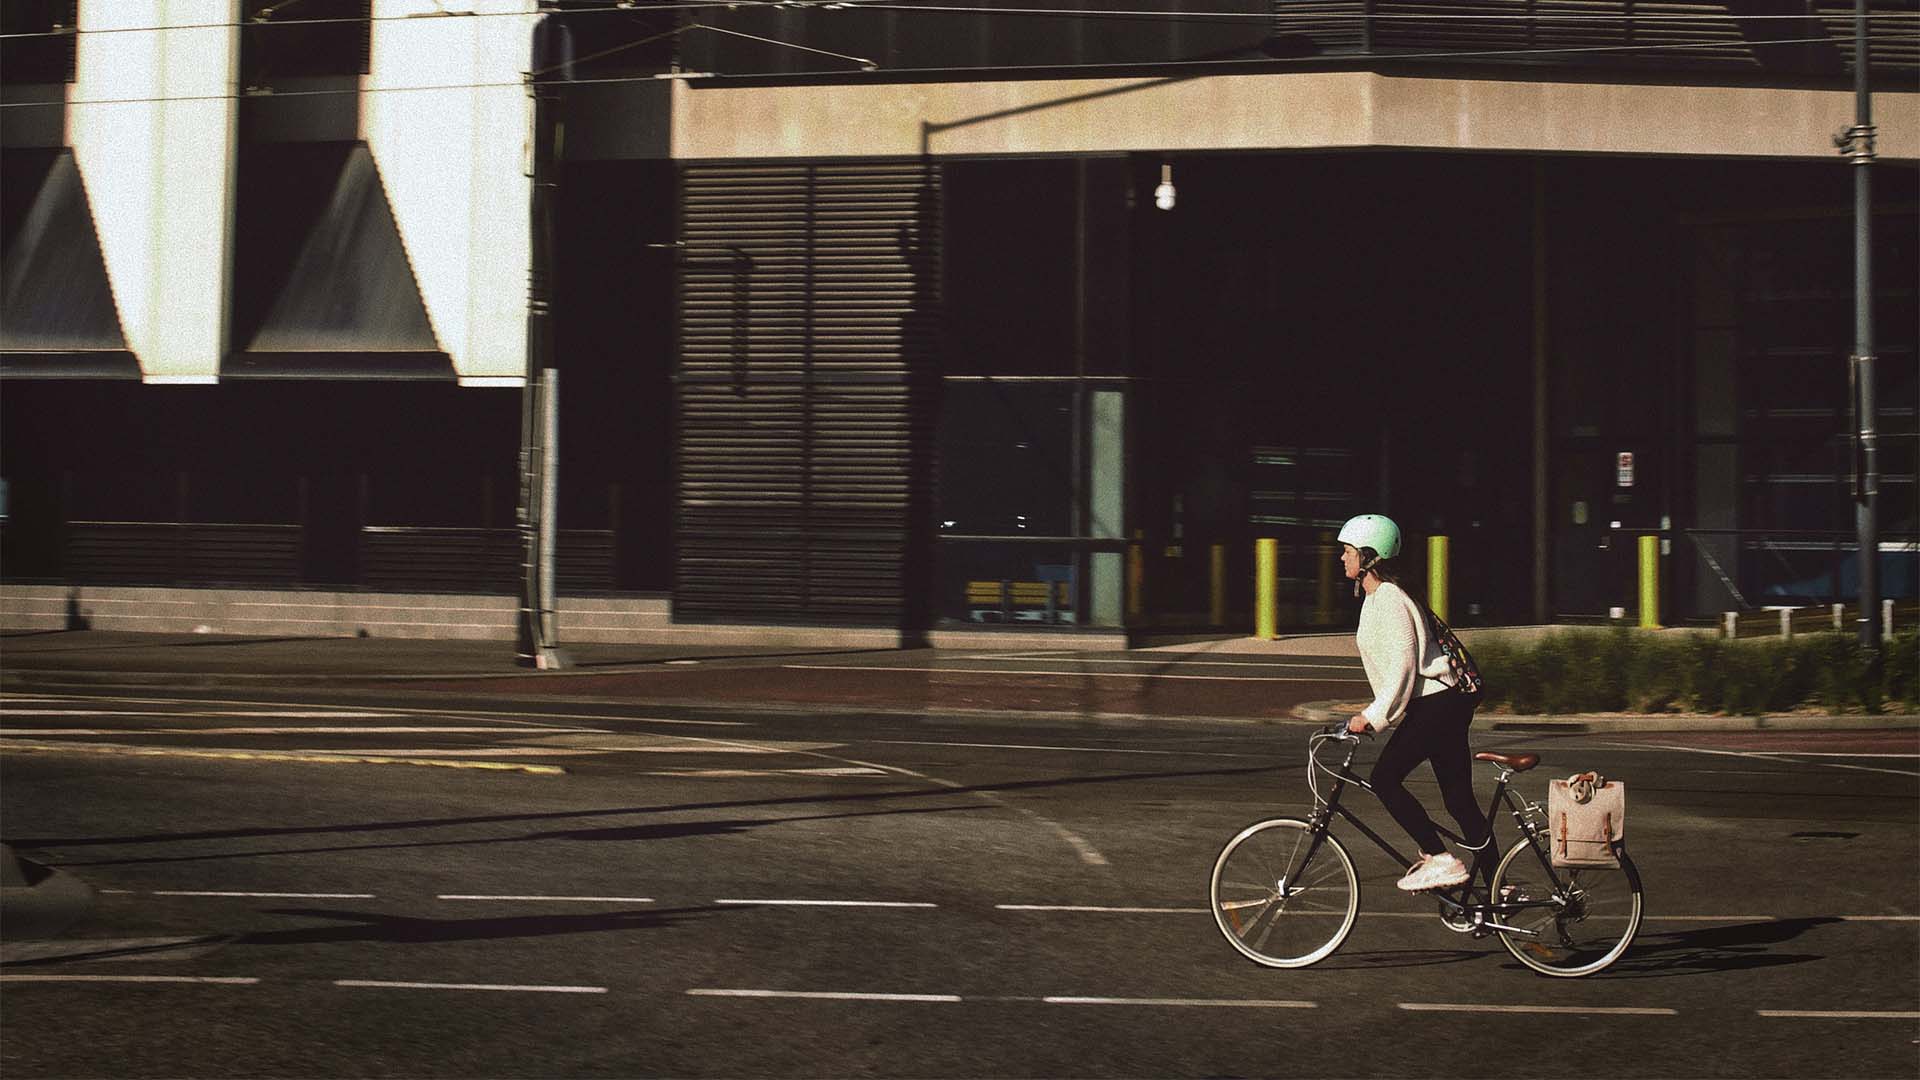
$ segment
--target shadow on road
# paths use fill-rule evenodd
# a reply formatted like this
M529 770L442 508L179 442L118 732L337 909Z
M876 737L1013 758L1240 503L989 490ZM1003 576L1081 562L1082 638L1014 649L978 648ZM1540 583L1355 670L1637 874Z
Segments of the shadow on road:
M1127 773L1087 777L1075 776L980 785L930 786L921 790L828 794L679 804L647 807L617 807L520 814L501 814L350 824L230 829L172 833L151 833L114 837L22 837L8 841L19 850L315 835L366 833L476 825L526 823L689 812L836 803L866 803L900 799L945 798L969 794L999 794L1091 784L1244 775L1279 771L1277 766L1256 766L1219 769ZM91 861L43 860L59 866L110 865L139 860ZM430 846L401 844L372 846ZM336 851L350 848L319 849ZM483 841L446 841L460 843Z
M1600 979L1667 977L1709 974L1789 965L1825 959L1821 954L1771 952L1770 947L1786 943L1819 926L1845 921L1832 916L1762 921L1668 933L1638 935L1634 945L1616 965L1599 975ZM1327 972L1423 967L1493 959L1508 961L1501 966L1517 971L1525 970L1491 941L1488 949L1342 951L1306 971Z
M984 805L950 806L863 811L786 817L772 817L630 826L535 833L513 839L533 841L557 839L597 841L639 841L707 835L741 834L759 827L797 822L894 815L978 811L992 808Z
M514 836L489 836L473 838L227 852L120 859L93 860L60 864L66 866L111 866L164 864L287 855L420 849L440 847L503 844L535 841L572 840L630 842L743 833L759 827L818 820L993 809L983 804L975 806L910 807L830 814L731 819L541 832Z
M348 924L243 934L231 942L239 946L274 946L373 942L394 944L427 943L536 937L611 931L642 930L664 928L695 918L711 916L726 909L710 907L693 907L646 911L622 910L595 913L460 919L435 919L376 913L305 908L268 910L267 914L329 920Z
M1845 921L1835 917L1809 917L1761 921L1649 935L1642 931L1624 957L1601 977L1612 978L1642 978L1708 974L1790 965L1825 959L1823 954L1776 952L1771 948L1792 941L1814 928Z
M1412 949L1408 950L1381 950L1365 952L1343 951L1315 966L1314 970L1341 971L1423 967L1468 962L1485 958L1489 954L1483 950L1459 950Z

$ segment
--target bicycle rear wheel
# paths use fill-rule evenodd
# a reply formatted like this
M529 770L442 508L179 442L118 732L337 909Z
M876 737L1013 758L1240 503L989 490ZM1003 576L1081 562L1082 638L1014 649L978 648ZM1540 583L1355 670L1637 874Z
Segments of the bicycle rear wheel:
M1211 907L1217 926L1232 946L1252 961L1269 967L1294 968L1311 965L1334 952L1351 931L1358 912L1359 889L1352 858L1332 836L1323 834L1309 864L1305 862L1314 839L1310 825L1298 819L1271 819L1248 826L1227 843L1215 861L1210 884Z
M1558 868L1554 870L1567 890L1557 898L1554 884L1543 862L1547 856L1544 839L1516 844L1503 856L1493 879L1493 897L1506 902L1539 902L1498 919L1522 932L1499 932L1501 942L1519 962L1542 974L1559 977L1579 977L1594 974L1612 965L1628 950L1643 917L1641 883L1631 859L1621 852L1619 868Z

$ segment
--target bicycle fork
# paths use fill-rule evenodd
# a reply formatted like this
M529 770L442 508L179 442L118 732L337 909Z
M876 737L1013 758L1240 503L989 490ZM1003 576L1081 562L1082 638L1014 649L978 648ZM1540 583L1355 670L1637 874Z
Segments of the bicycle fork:
M1306 852L1298 864L1292 868L1292 876L1295 881L1304 880L1314 858L1318 853L1329 831L1330 821L1327 815L1317 811L1309 820L1309 834L1311 838ZM1284 900L1296 895L1287 876L1283 874L1276 883L1278 899Z

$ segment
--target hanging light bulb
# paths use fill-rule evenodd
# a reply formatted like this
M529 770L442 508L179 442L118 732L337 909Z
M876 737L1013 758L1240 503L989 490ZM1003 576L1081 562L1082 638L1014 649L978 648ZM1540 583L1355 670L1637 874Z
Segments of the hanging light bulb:
M1161 179L1154 192L1154 200L1157 208L1164 211L1169 211L1174 208L1176 200L1176 192L1171 176L1171 165L1163 163L1161 170Z

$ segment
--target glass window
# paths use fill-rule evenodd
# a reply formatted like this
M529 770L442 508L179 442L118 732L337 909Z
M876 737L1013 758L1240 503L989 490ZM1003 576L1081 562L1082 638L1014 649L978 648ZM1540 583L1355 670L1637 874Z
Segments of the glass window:
M1079 623L1073 547L1066 544L1038 544L1015 542L961 542L942 545L937 585L940 617L966 623L1019 623L1045 625L1059 625Z
M1073 388L1060 383L948 382L943 391L939 469L939 532L944 535L1061 537L1072 535L1073 463Z
M1074 375L1075 173L1073 163L1064 161L955 162L946 168L944 191L949 228L945 238L945 305L949 314L947 371L952 374Z

